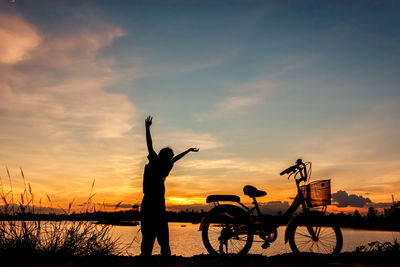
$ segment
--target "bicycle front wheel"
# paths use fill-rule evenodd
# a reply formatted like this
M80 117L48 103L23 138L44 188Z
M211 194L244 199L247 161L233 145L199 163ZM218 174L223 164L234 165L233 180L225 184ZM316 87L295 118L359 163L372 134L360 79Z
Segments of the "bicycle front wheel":
M244 255L250 250L253 240L253 235L249 218L241 209L236 206L228 205L221 205L210 212L203 224L202 233L203 242L207 250L211 254L237 254Z
M295 225L290 229L289 234L289 243L291 248L294 253L300 255L305 256L311 259L320 260L328 258L334 255L339 254L342 248L343 243L343 239L341 231L339 227L335 225L320 225L311 222L304 225Z

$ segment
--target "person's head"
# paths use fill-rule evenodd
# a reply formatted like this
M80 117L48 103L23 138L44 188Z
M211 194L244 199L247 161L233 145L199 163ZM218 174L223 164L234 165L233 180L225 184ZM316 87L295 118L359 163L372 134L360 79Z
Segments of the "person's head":
M172 149L169 147L164 147L166 148L162 148L159 153L158 156L161 160L169 161L170 160L174 157L174 153Z

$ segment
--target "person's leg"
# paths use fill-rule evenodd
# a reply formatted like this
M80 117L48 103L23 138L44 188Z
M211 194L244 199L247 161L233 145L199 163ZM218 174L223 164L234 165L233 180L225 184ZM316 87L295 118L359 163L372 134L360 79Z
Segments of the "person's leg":
M143 205L142 204L143 208L141 211L140 216L140 225L142 233L142 243L140 246L140 248L142 252L141 256L151 256L151 254L153 250L154 242L156 238L156 230L154 226L154 219L150 211L149 207L144 207L147 205Z
M165 218L160 222L158 229L159 227L157 234L157 240L161 248L161 255L164 256L170 256L171 254L171 252L169 242L169 236L168 223Z
M155 228L154 230L154 225L151 220L148 219L150 218L143 219L145 218L142 218L141 223L142 240L141 247L141 255L144 256L151 256L155 239L156 235Z

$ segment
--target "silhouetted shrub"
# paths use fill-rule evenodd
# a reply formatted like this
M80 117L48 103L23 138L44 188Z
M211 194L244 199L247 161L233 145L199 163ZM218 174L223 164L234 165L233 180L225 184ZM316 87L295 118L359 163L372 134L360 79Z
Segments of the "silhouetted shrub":
M0 194L1 200L4 204L0 211L1 216L9 219L0 221L0 255L6 256L19 255L23 256L27 255L80 256L93 256L116 255L121 254L121 250L118 245L118 239L112 238L110 232L112 226L106 225L97 225L87 221L43 221L35 219L31 220L15 220L15 218L36 218L32 215L35 211L34 196L30 184L26 185L24 174L21 168L21 174L25 187L24 193L20 194L20 201L19 205L14 204L15 197L12 190L11 177L7 168L7 172L10 183L10 192L4 193L2 183ZM90 205L93 196L92 191L94 184L93 182L87 205ZM64 211L65 215L69 213L72 205L70 202L68 211ZM50 203L51 203L50 197L47 196Z

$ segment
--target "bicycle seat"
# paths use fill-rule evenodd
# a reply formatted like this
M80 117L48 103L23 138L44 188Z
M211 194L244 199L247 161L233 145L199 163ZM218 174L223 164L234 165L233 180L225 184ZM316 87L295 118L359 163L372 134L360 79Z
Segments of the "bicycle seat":
M246 185L243 189L244 194L247 195L252 198L257 197L259 197L267 195L268 194L264 191L259 190L253 186L249 185Z
M240 197L235 195L208 195L206 201L208 203L222 201L227 201L240 202Z

